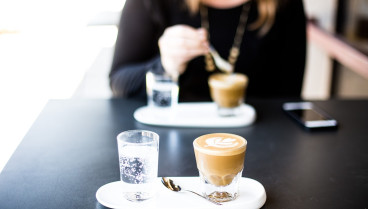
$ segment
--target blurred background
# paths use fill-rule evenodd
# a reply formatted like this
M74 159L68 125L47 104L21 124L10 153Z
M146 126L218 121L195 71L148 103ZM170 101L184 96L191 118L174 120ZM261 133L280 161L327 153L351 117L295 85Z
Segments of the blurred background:
M111 97L108 81L108 75L113 53L113 48L115 43L120 12L126 0L0 0L0 172L48 100L52 99L107 98ZM308 18L316 24L308 27L308 48L307 63L303 88L303 98L307 100L321 100L333 98L356 99L368 99L368 0L304 0L305 7Z

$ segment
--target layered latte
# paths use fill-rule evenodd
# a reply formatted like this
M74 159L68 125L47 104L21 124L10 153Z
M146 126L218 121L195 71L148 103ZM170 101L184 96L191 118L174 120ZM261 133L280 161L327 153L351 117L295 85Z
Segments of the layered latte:
M214 133L201 136L195 139L193 143L196 160L199 171L205 178L208 181L213 185L218 186L226 186L232 183L233 179L240 173L241 173L243 169L245 153L247 145L247 141L242 137L237 135L225 133Z
M246 88L248 83L248 76L238 73L229 74L221 73L217 73L210 76L208 82L210 89L211 98L216 102L219 107L224 108L233 108L238 106L243 103L245 95Z

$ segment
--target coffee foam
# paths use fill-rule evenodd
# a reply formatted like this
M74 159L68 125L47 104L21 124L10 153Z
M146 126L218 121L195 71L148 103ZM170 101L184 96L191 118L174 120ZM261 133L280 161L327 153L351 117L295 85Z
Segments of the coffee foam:
M234 88L234 86L244 87L247 83L248 79L245 75L237 73L233 74L230 74L218 73L212 75L209 80L209 85L211 85L217 88Z
M209 134L201 136L194 140L193 144L195 148L196 149L197 149L201 152L211 155L226 156L235 155L244 152L246 148L247 142L243 137L237 135L225 133L212 133L214 134Z

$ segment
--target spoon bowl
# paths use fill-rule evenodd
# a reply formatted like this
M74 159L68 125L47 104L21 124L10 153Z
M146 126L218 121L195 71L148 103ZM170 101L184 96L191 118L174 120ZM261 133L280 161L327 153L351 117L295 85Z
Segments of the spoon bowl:
M212 45L210 45L210 53L212 56L217 67L222 71L226 73L232 73L234 69L233 65L232 65L227 61L223 59Z
M165 187L171 190L172 191L176 192L185 191L190 192L199 196L217 205L223 205L220 203L210 199L195 192L190 190L183 189L178 185L177 185L170 179L166 177L162 177L161 181Z

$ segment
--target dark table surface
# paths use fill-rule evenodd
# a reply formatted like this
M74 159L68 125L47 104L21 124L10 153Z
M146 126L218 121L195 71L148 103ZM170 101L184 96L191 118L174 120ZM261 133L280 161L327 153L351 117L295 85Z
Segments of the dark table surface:
M368 101L349 100L313 101L322 109L328 112L340 122L339 130L329 131L307 132L301 128L282 112L281 107L286 100L248 100L257 109L257 121L251 126L239 128L174 128L143 125L133 119L133 113L135 109L146 104L137 101L117 100L53 100L48 103L19 146L0 175L0 209L48 208L105 208L95 199L95 193L100 186L110 182L119 180L118 155L115 136L122 131L133 129L144 129L157 132L160 136L159 176L198 176L192 145L192 141L198 136L213 132L225 132L237 134L246 138L248 143L243 176L255 179L264 185L267 195L267 201L263 208L299 208L332 208L337 209L368 208Z

